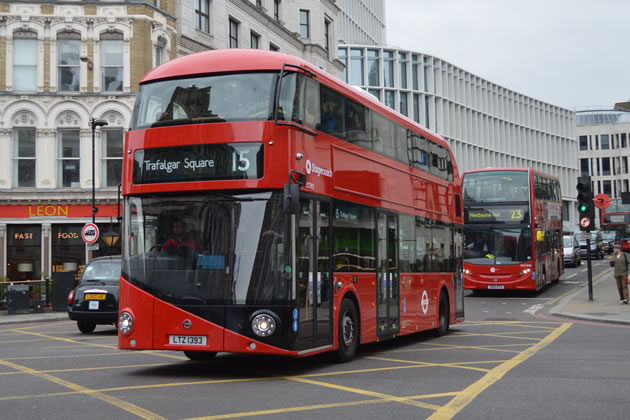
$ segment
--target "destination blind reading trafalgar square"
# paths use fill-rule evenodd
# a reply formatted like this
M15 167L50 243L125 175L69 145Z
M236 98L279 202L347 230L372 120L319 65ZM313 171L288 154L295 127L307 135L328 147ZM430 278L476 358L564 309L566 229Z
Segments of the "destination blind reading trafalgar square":
M209 144L156 148L135 150L134 157L133 184L145 184L171 182L183 182L217 180L250 179L258 179L263 177L263 144L259 143L235 143Z

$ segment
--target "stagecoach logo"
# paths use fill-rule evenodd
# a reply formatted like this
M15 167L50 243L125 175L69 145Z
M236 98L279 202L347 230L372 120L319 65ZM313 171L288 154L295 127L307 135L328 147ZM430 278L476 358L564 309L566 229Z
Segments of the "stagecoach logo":
M424 314L426 314L428 310L429 300L426 290L424 290L422 294L421 303L422 310Z
M490 272L493 273L495 273L496 270L493 266L491 269L490 267Z
M332 178L332 170L328 169L322 168L313 163L309 160L307 160L306 163L306 170L307 174L315 173L319 176L321 175Z
M187 319L183 321L182 325L184 329L190 329L192 325L192 322L188 319Z

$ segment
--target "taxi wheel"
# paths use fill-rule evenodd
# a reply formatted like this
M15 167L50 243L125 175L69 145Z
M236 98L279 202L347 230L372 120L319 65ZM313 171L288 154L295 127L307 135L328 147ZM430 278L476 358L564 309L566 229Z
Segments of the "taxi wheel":
M213 359L214 359L217 354L217 352L198 351L184 351L185 356L194 361L209 361Z
M96 323L88 321L77 321L77 325L79 330L83 333L86 334L90 334L95 330L96 324Z

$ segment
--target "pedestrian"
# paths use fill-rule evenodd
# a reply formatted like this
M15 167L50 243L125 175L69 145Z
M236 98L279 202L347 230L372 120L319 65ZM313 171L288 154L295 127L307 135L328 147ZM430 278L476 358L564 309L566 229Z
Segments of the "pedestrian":
M630 277L630 259L622 249L621 245L615 244L613 248L613 254L610 258L610 263L611 267L614 267L614 274L621 303L628 304L629 297L628 290L628 280Z

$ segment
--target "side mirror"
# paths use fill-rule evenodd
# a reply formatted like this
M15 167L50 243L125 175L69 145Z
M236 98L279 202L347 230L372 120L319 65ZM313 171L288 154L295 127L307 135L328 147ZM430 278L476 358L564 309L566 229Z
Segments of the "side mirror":
M300 186L297 184L285 184L283 194L283 212L287 214L297 214L299 210L300 201L299 200L299 190Z

